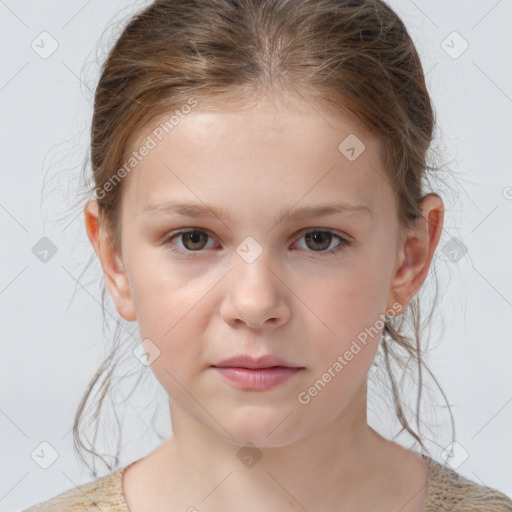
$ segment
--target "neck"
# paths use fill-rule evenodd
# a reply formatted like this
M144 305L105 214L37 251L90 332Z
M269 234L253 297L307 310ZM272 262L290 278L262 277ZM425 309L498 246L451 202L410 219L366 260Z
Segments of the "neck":
M232 441L224 430L215 431L205 426L180 408L176 402L170 400L171 415L174 435L167 440L168 458L179 472L179 479L187 489L193 502L200 504L203 498L209 509L223 506L234 507L242 503L254 503L256 509L281 509L285 503L289 503L291 508L304 507L308 510L315 509L322 497L338 497L347 503L350 496L354 496L354 504L371 483L377 467L376 463L389 443L366 424L366 385L363 385L355 394L340 414L308 435L290 443L270 446L262 442L250 447ZM293 421L293 413L286 421Z

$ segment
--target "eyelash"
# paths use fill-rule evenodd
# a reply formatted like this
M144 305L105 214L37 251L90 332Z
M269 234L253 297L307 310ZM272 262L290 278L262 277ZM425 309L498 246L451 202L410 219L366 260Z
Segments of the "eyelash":
M164 240L164 244L168 246L170 250L183 256L186 258L195 258L200 253L205 251L199 250L195 251L178 249L172 242L173 239L179 236L187 233L196 232L204 233L211 238L209 234L206 231L198 229L184 229L170 233ZM310 229L302 234L301 238L305 236L309 233L327 233L331 234L336 238L340 239L340 244L333 249L326 251L314 251L310 250L306 252L320 254L325 257L334 256L340 251L353 245L351 241L339 235L332 231L323 229Z

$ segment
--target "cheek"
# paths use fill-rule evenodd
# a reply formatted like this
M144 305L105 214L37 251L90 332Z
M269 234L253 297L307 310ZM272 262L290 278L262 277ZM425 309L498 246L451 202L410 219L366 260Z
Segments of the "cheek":
M340 409L344 408L357 390L366 380L367 373L375 356L381 336L383 325L380 313L384 312L382 297L372 285L372 276L367 272L362 274L352 273L350 279L341 277L337 283L331 281L307 296L310 309L317 312L320 320L313 318L316 333L310 332L310 339L315 340L314 349L311 353L311 365L309 377L299 391L303 394L297 397L298 401L312 417L324 417L328 409L333 418Z
M382 327L382 315L385 311L388 290L378 268L369 266L355 267L339 273L317 283L313 287L311 282L300 287L298 295L303 298L309 312L306 317L314 313L316 328L318 342L315 351L321 360L332 359L349 349L355 339L363 348L365 342L370 345L378 344Z
M206 314L201 313L198 292L179 279L165 279L155 280L147 279L139 285L139 292L137 310L137 320L141 339L149 339L157 347L158 355L151 364L151 370L169 396L181 402L190 400L188 393L182 388L186 381L186 389L190 388L189 380L192 376L203 363L204 354L201 333L205 331ZM198 391L194 391L194 395L198 395Z
M184 277L183 273L157 262L143 265L141 257L138 271L134 269L136 278L133 288L135 292L133 297L140 334L142 339L149 338L160 349L162 357L160 362L174 366L178 360L178 354L182 360L192 351L199 351L198 343L192 343L198 332L206 327L201 323L206 321L206 315L201 314L202 302L208 287L196 285Z

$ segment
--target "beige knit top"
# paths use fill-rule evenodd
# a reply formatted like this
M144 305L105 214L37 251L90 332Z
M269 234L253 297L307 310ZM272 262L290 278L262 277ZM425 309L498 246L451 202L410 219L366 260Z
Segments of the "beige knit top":
M423 512L512 512L512 501L504 494L492 488L480 485L463 477L448 467L438 463L429 457L425 457L428 461L428 485ZM47 501L31 507L22 512L83 512L87 511L102 512L130 512L124 497L122 475L128 465L114 471L108 475L100 478L76 488L64 492Z

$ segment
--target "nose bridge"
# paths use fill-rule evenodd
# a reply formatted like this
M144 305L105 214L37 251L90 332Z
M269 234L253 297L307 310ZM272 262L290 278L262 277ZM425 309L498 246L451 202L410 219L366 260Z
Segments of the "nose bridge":
M274 274L271 270L272 265L271 250L258 242L255 237L248 235L235 247L234 264L234 279L239 279L242 284L248 284L250 288L257 288L257 292L265 291L269 292L274 291L275 282L275 278Z
M225 321L242 321L253 328L263 326L266 322L270 322L274 325L279 324L288 317L287 308L284 300L281 280L277 277L279 273L272 258L270 249L263 247L253 236L248 236L235 247L233 256L233 269L228 281L228 288L222 309Z

